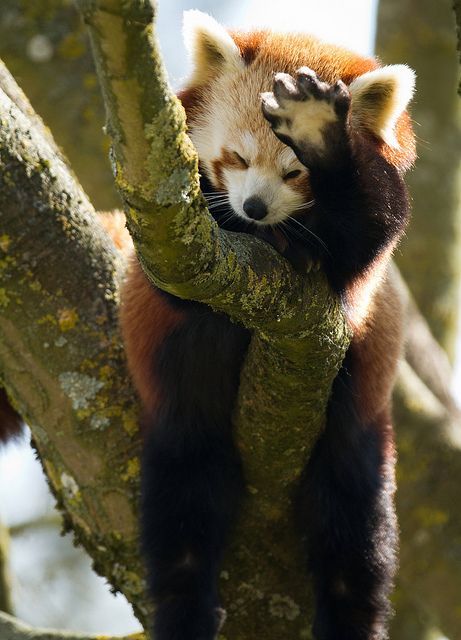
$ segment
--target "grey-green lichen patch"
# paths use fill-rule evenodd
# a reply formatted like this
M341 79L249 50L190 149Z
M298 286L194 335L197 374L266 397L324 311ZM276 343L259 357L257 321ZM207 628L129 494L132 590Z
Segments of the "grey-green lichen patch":
M151 124L146 124L144 128L145 135L150 145L150 150L147 162L148 171L156 190L153 196L159 206L168 206L179 201L189 202L191 190L191 174L194 170L196 161L196 152L185 133L185 119L178 101L175 96L171 96L165 102L164 108L159 111Z
M295 603L293 599L288 596L283 596L279 594L273 594L269 601L269 610L271 615L275 617L282 618L292 621L296 619L300 614L300 607Z
M63 489L64 497L68 500L75 500L81 498L78 485L74 478L70 474L63 472L60 477L61 483Z
M104 386L104 382L100 381L93 377L75 372L64 372L59 375L59 382L62 390L71 400L73 409L77 411L83 409L87 409L90 402Z
M189 191L190 190L189 183L189 172L181 167L178 167L172 171L170 175L165 180L160 183L155 195L157 201L159 205L166 203L171 199L171 194L175 194L180 193L182 198L184 199L184 204L188 204L190 202Z
M96 430L102 430L109 426L110 422L109 418L106 416L100 414L96 414L91 417L90 422L92 428Z

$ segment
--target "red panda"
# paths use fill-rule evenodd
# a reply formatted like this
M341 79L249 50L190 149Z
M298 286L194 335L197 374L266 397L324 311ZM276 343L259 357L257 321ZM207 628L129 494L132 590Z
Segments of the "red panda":
M391 395L401 342L401 309L386 271L391 255L408 222L408 199L402 176L415 160L414 138L406 107L413 93L414 73L404 65L380 67L378 62L304 35L283 35L265 31L229 32L207 15L194 11L186 13L185 34L195 64L192 75L179 95L186 110L189 133L198 151L202 190L220 228L252 234L272 244L298 271L321 267L341 301L354 334L348 353L332 388L324 430L306 464L295 499L299 534L306 542L306 569L313 577L316 607L312 633L317 640L383 640L388 637L389 596L396 568L397 527L393 501L395 456L390 413ZM152 632L156 640L214 640L224 619L217 586L222 554L245 489L244 470L234 437L232 419L241 368L251 337L250 331L203 304L179 299L152 286L133 257L122 295L121 324L130 371L144 407L145 442L142 461L141 534L150 594L156 606Z
M312 574L316 604L312 635L318 640L383 640L388 637L389 596L396 568L397 527L393 501L395 456L390 413L391 394L401 343L401 309L386 272L392 252L404 230L409 216L408 196L401 176L414 163L415 147L411 124L405 109L413 94L414 73L404 65L380 67L378 62L304 35L282 35L270 32L229 32L207 15L194 11L186 13L185 33L194 63L192 75L179 95L186 110L189 133L198 152L202 187L211 212L221 228L253 234L271 243L298 270L321 267L340 298L354 334L345 361L333 385L324 430L308 460L294 501L300 535L306 542L306 569ZM244 490L244 472L231 425L240 371L251 336L249 331L203 304L178 299L153 287L133 259L123 296L121 319L129 367L145 408L146 437L142 468L141 533L150 593L157 607L152 630L156 640L213 640L223 622L217 584L221 556Z

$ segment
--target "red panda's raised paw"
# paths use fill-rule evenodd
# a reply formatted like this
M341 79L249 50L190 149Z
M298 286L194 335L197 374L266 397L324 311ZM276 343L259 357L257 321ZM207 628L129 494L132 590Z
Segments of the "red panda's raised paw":
M350 109L351 97L348 88L340 79L333 85L320 81L314 71L306 67L301 67L294 76L284 73L277 73L274 78L273 91L261 94L263 114L277 137L293 149L300 161L308 168L334 166L347 146L348 137L347 128L347 117Z

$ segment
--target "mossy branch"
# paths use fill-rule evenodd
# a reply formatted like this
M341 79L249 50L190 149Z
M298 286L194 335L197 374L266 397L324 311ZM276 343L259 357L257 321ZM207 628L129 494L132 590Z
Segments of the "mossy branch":
M456 24L457 40L457 44L458 58L461 65L461 0L453 0L453 9L455 13ZM458 93L461 97L461 80L458 86Z
M461 510L459 506L459 481L461 477L461 412L452 404L447 407L440 401L435 392L419 378L408 362L403 362L394 399L397 430L397 443L399 455L397 471L398 488L397 505L401 535L400 568L395 596L396 614L390 636L399 640L429 637L429 631L437 630L451 640L461 640L461 612L459 606L459 595L461 587ZM416 636L414 624L417 618L421 627Z
M408 175L407 180L412 198L413 217L409 231L402 243L402 250L395 255L402 274L436 339L453 362L459 317L461 284L460 237L461 206L459 185L461 172L461 166L459 150L461 145L461 105L457 91L459 80L459 65L456 53L455 17L452 10L452 0L382 0L379 4L376 51L378 55L389 64L404 61L416 70L417 79L415 100L410 108L418 139L418 157L416 169Z
M138 485L138 460L137 404L126 373L117 320L118 282L123 266L112 244L98 224L90 203L57 152L55 145L34 117L29 119L24 102L21 110L0 87L0 376L18 411L28 422L52 489L65 515L67 527L72 529L93 558L96 568L127 596L141 619L146 610L143 594L141 564L138 557L136 504Z

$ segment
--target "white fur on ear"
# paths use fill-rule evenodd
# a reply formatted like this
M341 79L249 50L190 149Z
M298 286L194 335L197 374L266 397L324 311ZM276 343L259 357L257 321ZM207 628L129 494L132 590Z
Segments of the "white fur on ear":
M415 81L415 73L411 68L405 65L389 65L363 74L354 80L349 87L352 97L352 117L356 126L361 126L369 129L390 146L399 147L395 132L395 126L399 117L406 108L414 93Z
M197 10L188 10L183 13L183 34L186 47L192 59L194 68L190 81L190 85L200 85L224 70L228 72L240 69L245 65L239 49L227 30L209 15Z

